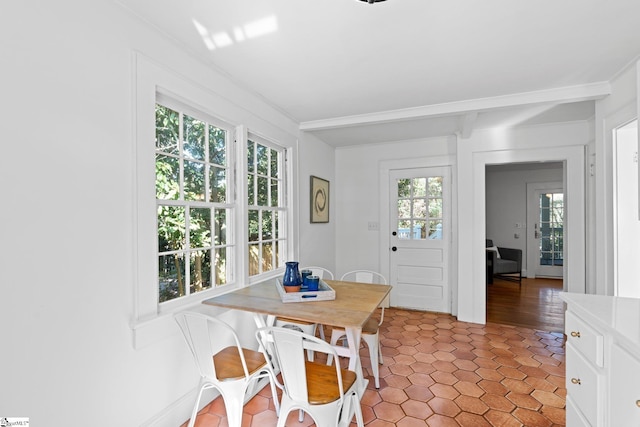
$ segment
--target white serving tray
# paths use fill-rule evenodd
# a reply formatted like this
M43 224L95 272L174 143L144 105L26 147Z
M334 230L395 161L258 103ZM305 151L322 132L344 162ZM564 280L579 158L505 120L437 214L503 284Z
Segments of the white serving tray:
M328 285L327 283L320 279L318 289L317 291L306 291L302 290L298 292L285 292L281 277L276 279L276 287L283 303L298 302L307 302L318 301L335 300L336 296L335 290Z

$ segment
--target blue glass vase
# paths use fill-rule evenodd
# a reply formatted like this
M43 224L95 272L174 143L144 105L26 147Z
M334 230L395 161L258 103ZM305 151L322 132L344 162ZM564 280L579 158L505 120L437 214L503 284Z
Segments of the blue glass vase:
M299 262L291 261L286 263L286 269L283 278L283 286L300 286L302 282L298 267Z

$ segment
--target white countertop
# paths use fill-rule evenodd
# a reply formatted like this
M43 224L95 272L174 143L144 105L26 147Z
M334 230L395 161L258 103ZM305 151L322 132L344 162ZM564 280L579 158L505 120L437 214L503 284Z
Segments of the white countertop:
M606 328L612 331L620 338L626 341L636 349L634 350L640 351L640 299L636 298L627 298L599 295L583 294L560 292L560 298L569 304L571 310L577 314L585 320L593 322L594 327Z

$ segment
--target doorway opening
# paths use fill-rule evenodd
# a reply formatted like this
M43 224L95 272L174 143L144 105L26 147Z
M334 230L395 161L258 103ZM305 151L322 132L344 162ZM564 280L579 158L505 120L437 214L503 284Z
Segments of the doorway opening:
M563 324L562 304L558 295L563 289L563 273L566 255L564 241L564 195L565 163L560 161L485 165L485 230L487 239L492 239L496 246L516 249L522 251L523 278L521 288L496 278L493 284L487 286L486 321L545 329L551 331L561 331Z

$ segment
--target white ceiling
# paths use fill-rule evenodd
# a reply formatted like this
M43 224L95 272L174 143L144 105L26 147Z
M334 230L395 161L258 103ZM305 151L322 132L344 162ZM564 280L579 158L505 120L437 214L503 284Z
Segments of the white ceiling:
M640 0L392 0L371 4L356 0L115 0L149 23L206 64L267 101L321 139L337 146L457 134L468 135L476 128L587 119L594 115L594 100L607 95L611 78L640 54Z

